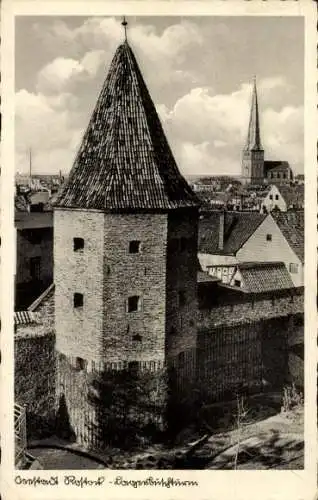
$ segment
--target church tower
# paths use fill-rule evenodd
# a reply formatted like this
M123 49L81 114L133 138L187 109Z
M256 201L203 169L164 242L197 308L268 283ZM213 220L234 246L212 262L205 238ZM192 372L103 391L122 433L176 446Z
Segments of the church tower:
M259 111L258 108L258 100L256 83L256 79L254 78L252 98L250 116L247 139L243 152L242 163L242 180L244 184L262 184L264 181L264 151L262 147L260 136Z
M89 379L91 373L123 370L133 366L135 370L148 373L147 380L169 363L179 362L181 373L187 359L192 356L196 345L198 200L179 171L131 47L126 40L117 49L68 179L58 196L54 212L54 261L56 346L59 363L59 396L64 398L70 424L78 440L87 445L96 445L98 431L86 430L98 426L96 415L89 405Z

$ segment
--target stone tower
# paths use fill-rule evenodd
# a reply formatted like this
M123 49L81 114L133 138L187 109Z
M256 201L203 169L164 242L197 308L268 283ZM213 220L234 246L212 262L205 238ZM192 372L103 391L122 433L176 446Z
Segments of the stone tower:
M244 184L262 184L264 181L264 151L262 147L260 136L259 111L258 108L258 100L256 83L256 79L254 79L250 116L247 139L243 152L242 159L242 180Z
M98 431L88 431L89 426L98 425L88 403L89 379L91 373L123 370L131 366L140 371L154 373L170 363L180 365L180 373L190 373L186 367L187 359L194 359L194 349L196 344L197 280L197 246L198 200L179 171L167 141L155 108L132 50L126 40L117 49L68 179L57 199L54 212L54 262L56 346L59 363L59 396L64 398L70 423L78 440L88 445L96 445Z

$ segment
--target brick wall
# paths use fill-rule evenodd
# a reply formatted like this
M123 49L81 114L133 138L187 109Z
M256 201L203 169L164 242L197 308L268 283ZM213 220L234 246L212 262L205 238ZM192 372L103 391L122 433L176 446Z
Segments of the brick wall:
M167 317L167 356L171 358L185 351L195 348L196 344L197 320L197 234L198 216L196 211L189 212L178 212L169 214L168 235L167 276L167 295L166 299Z
M303 267L299 259L287 242L277 225L272 218L270 214L260 225L253 234L236 254L236 256L239 262L257 261L260 262L270 262L279 261L284 262L288 271L289 271L289 264L292 263L298 264L299 270L297 274L289 273L295 287L302 286L304 282ZM272 237L271 241L267 241L266 235L271 233Z
M166 268L167 214L119 214L117 215L105 215L104 268L107 272L105 276L103 296L104 302L104 327L103 350L108 361L125 360L131 361L150 360L165 360L166 298ZM127 299L132 296L140 296L140 311L127 312ZM140 253L129 253L129 241L140 241ZM134 335L139 335L142 340L134 340Z
M300 356L296 356L289 344L289 340L297 327L300 316L291 314L287 316L267 318L256 321L242 320L233 324L215 326L211 324L209 328L200 327L198 333L197 362L197 378L203 397L206 402L229 399L235 397L236 393L259 391L264 387L264 383L273 390L281 390L283 386L295 382L298 386L303 387L304 381L304 367Z
M104 272L103 262L104 250L104 213L81 211L54 210L54 272L55 294L55 325L57 349L66 355L79 357L98 361L102 356L101 351L103 323L103 294ZM84 293L84 308L73 309L73 293ZM84 238L84 250L76 253L73 249L73 241L75 237Z
M250 294L242 295L239 299L238 303L227 301L230 303L220 304L216 304L208 308L200 308L198 315L198 328L206 328L210 326L229 325L239 322L255 321L293 314L304 312L304 298L303 293L296 293L292 289L290 293L286 292L281 296L275 293L271 298L270 294L264 297L265 294L260 296Z

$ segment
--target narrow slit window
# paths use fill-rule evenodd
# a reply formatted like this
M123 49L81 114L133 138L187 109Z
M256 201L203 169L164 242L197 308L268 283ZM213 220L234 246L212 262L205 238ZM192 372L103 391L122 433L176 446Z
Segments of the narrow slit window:
M84 248L84 240L85 239L76 237L77 238L73 238L73 248L75 252L78 251L83 250Z
M76 357L76 369L80 371L81 371L86 369L86 365L87 365L85 360L84 359L80 357Z
M132 340L134 341L141 342L142 340L142 336L138 334L134 334L136 335L133 335Z
M74 308L78 308L83 307L83 294L79 293L74 293L73 300Z
M141 247L141 242L137 240L133 240L129 242L129 253L131 254L135 254L140 253Z
M127 310L129 313L139 311L141 308L141 304L140 297L138 296L132 296L128 298L127 309Z

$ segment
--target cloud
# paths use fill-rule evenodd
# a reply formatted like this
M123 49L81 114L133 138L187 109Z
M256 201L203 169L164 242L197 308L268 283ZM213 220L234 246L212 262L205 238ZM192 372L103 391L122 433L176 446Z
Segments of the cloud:
M91 18L86 20L79 27L72 29L63 21L55 21L44 30L42 25L35 24L34 29L39 39L50 53L58 55L48 66L41 71L41 83L48 86L48 78L56 81L57 86L63 82L67 83L68 78L63 80L63 77L90 76L98 71L101 66L108 66L111 58L118 45L123 39L123 30L120 19L108 17L104 18ZM195 75L181 67L189 54L189 50L199 46L204 42L198 26L194 23L187 21L168 26L159 34L153 24L146 25L135 23L128 29L129 42L132 47L138 47L139 59L142 63L142 70L147 81L159 87L169 84L173 81L180 82L189 81L193 83L195 79ZM58 75L62 73L61 78L52 76L56 69ZM155 60L157 71L153 70ZM93 72L88 71L93 65Z
M251 86L244 83L236 90L229 94L215 94L212 88L195 88L178 100L170 111L164 104L157 107L164 126L182 170L187 174L197 173L212 174L240 174L241 154L247 132L251 95ZM262 108L260 112L261 131L263 144L266 158L273 159L287 160L296 171L301 171L303 159L303 107L289 106L278 109L271 107L272 99L277 95L277 89L284 88L285 83L283 77L273 77L260 81L259 89L267 89L262 94Z
M80 125L83 121L81 114L77 112L76 100L73 95L65 94L50 99L42 94L34 94L23 90L16 93L16 169L22 171L27 169L26 151L31 147L33 151L34 167L39 172L56 172L60 170L68 170L71 165L82 134L82 129Z
M74 59L58 57L42 68L37 77L37 82L36 87L37 91L47 94L65 92L68 90L73 89L75 84L95 77L104 60L104 52L100 50L97 50L86 53L80 61Z
M151 24L130 23L129 28L129 42L137 54L143 76L154 100L169 141L180 168L186 174L198 173L211 174L240 174L241 152L247 132L251 95L251 84L244 83L228 92L216 90L210 85L209 71L203 78L196 64L197 54L207 47L200 29L200 24L184 20L161 29ZM34 161L39 171L69 170L98 94L116 47L123 38L123 31L118 18L87 18L81 25L72 28L63 21L49 22L43 29L43 25L35 25L38 42L45 46L46 63L34 77L34 88L18 90L16 98L16 143L18 168L25 169L25 151L30 145L34 150ZM283 75L275 74L258 80L259 102L261 113L262 138L266 157L287 160L297 169L301 170L303 159L303 107L285 105L293 88ZM216 77L212 83L219 89L220 83ZM220 24L220 37L227 27Z

